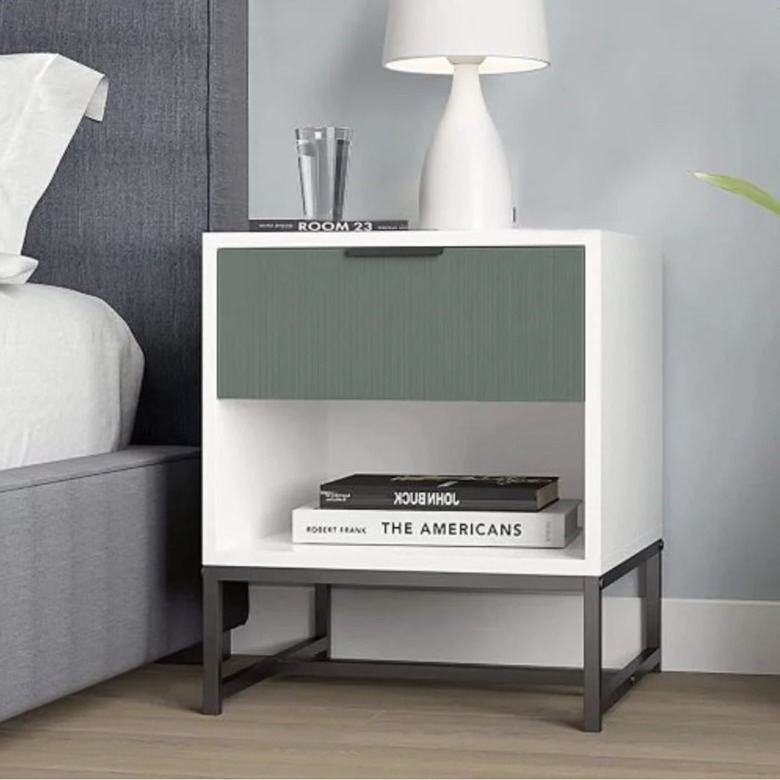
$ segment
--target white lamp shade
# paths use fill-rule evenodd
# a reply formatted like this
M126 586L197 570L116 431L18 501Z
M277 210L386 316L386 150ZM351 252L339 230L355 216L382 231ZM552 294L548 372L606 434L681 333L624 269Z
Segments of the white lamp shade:
M383 65L392 70L417 73L453 74L453 61L477 61L481 59L480 72L487 74L519 72L539 69L549 65L548 40L543 0L389 0Z

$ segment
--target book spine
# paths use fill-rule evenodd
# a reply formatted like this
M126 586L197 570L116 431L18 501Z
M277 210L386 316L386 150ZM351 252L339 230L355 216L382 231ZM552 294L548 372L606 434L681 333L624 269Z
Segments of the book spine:
M380 510L395 512L415 512L419 511L440 512L535 512L540 508L537 498L502 498L494 496L477 497L460 495L456 492L392 491L385 493L362 493L331 491L320 491L320 509Z
M565 514L552 514L518 517L516 512L497 516L491 513L472 513L446 517L438 513L410 513L406 514L370 511L331 510L327 512L311 507L293 510L292 541L301 544L424 546L465 547L563 548L577 531L577 508Z
M301 219L297 220L250 220L250 230L254 232L300 232L323 233L406 231L410 228L407 220L397 220L327 221Z

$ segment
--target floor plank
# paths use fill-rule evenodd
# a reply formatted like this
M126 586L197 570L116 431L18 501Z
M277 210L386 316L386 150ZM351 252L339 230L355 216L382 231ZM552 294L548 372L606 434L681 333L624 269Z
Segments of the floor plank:
M576 691L382 682L283 679L267 681L229 700L223 717L210 719L199 714L199 670L191 667L149 666L0 725L0 778L21 777L268 777L509 778L780 777L780 680L775 678L666 674L650 676L608 715L604 733L590 736L578 730L582 699Z

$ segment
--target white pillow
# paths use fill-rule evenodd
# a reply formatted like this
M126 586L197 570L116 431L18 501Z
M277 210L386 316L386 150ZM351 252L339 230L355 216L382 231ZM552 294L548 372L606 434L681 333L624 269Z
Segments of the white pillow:
M34 259L20 255L16 255L0 252L0 285L10 284L15 285L19 285L23 284L27 281L38 266L38 261Z
M21 253L30 216L49 185L77 129L85 116L100 121L103 117L108 87L106 77L100 73L60 55L35 53L0 55L0 208L0 252L17 255Z

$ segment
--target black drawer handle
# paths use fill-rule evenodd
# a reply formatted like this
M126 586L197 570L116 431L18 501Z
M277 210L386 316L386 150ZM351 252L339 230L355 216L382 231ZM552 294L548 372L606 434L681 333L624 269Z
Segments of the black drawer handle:
M442 255L445 250L441 247L363 247L359 248L351 248L345 249L345 256L355 258L416 257L433 257Z

